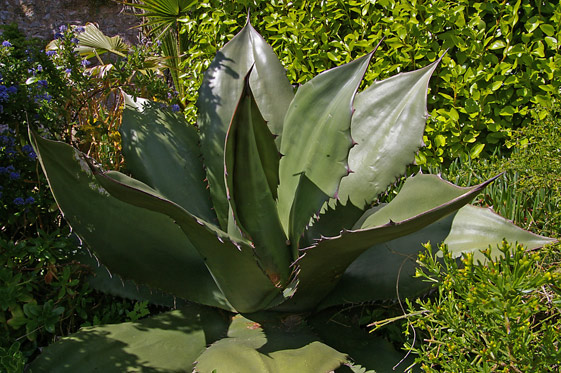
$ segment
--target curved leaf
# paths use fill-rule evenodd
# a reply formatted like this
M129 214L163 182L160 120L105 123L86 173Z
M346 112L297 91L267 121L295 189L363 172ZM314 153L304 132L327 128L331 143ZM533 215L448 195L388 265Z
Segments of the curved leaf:
M441 59L423 68L412 72L399 74L382 81L373 83L368 89L357 94L354 105L356 109L352 119L351 134L357 145L352 148L349 154L349 166L353 172L341 180L339 198L345 205L349 199L356 207L363 208L374 201L378 194L386 190L389 185L405 172L407 166L413 162L415 153L422 144L422 137L428 113L426 107L428 82Z
M253 312L266 308L279 296L280 292L259 266L256 260L250 243L246 241L232 241L228 235L215 226L199 219L189 213L178 205L166 199L148 186L123 174L115 172L96 173L96 178L105 189L113 196L130 204L167 215L180 227L198 251L220 289L235 309L239 312Z
M360 229L342 232L339 236L324 238L312 246L303 250L303 254L296 263L299 282L294 296L279 307L280 310L305 310L315 306L333 289L352 262L373 245L384 243L415 232L457 210L468 202L488 184L494 179L470 188L461 188L447 182L436 176L422 174L409 178L406 182L397 197L384 207L376 210L366 218Z
M495 248L505 240L518 243L529 249L534 249L558 241L555 239L541 236L525 230L515 225L510 221L497 214L490 209L473 206L468 205L458 211L454 220L449 234L444 241L451 253L458 255L469 252L473 253L475 258L483 260L484 256L479 251L490 247Z
M369 372L403 372L413 362L413 358L405 359L406 352L396 350L393 344L384 338L368 332L367 330L356 325L359 315L353 314L347 315L339 308L327 310L312 316L308 319L309 324L313 327L315 332L330 346L347 354L353 362L353 366L357 364Z
M127 44L117 35L112 37L108 37L93 24L89 23L84 27L84 31L76 35L79 42L75 49L78 53L86 58L90 58L106 52L110 52L118 55L124 57L129 48Z
M117 274L112 274L107 267L102 264L90 253L86 250L80 250L72 256L72 259L90 267L93 273L87 277L88 284L93 288L104 293L124 298L143 301L148 301L149 303L173 308L175 304L184 305L185 301L155 289L152 289L145 285L139 285L131 280L124 280Z
M443 243L447 244L450 251L458 256L471 251L476 259L485 259L480 251L490 247L494 249L505 239L511 242L517 242L529 249L535 249L556 240L541 236L522 229L495 213L490 209L466 205L454 213L417 232L370 248L355 260L347 269L333 291L321 302L320 309L333 305L395 298L399 291L399 297L409 297L416 296L428 289L428 284L413 278L417 266L416 261L418 253L424 250L423 244L429 242L435 247Z
M363 209L360 209L352 204L341 205L338 201L334 201L334 203L326 203L317 220L313 222L313 224L306 229L302 242L302 246L306 247L314 244L315 242L323 237L333 237L341 234L343 230L351 230L355 224L364 213Z
M199 138L196 129L187 124L182 114L160 109L157 104L143 99L134 99L126 95L126 107L123 113L122 124L120 130L123 146L122 152L126 160L127 169L131 172L133 177L149 185L167 198L173 201L194 215L213 224L217 224L216 216L213 211L209 193L204 182L205 173L199 148Z
M229 323L217 310L196 305L190 305L180 309L136 322L131 322L109 325L83 328L78 332L51 345L31 364L31 371L55 373L60 372L143 372L192 372L194 362L205 349L207 344L214 342L220 335L226 333Z
M131 279L138 283L148 285L199 303L230 309L232 309L215 283L199 254L181 230L169 217L127 204L113 197L98 184L89 167L83 154L66 144L43 139L30 132L30 138L57 203L65 218L84 242L110 270L119 274L126 279Z
M199 358L195 368L196 372L204 373L219 372L241 373L250 372L271 373L288 372L311 373L332 371L347 361L346 356L323 343L304 325L300 323L298 316L289 316L274 323L270 320L255 322L251 316L245 317L237 315L233 320L228 331L228 337L218 341L207 349Z
M290 250L286 243L286 239L277 213L275 200L276 190L278 183L278 166L280 155L274 143L274 139L258 109L249 86L249 76L247 76L245 87L227 133L225 148L225 176L229 202L238 226L245 235L255 244L254 251L260 265L272 282L284 285L288 283L291 272L289 267L291 260Z
M201 131L201 147L205 161L212 199L222 230L228 226L228 208L224 180L224 148L226 133L243 89L243 79L253 66L250 85L261 114L267 122L273 134L280 136L285 113L293 97L293 90L288 80L284 69L272 49L249 23L229 42L219 51L204 75L203 82L200 88L197 104L199 111L198 124Z
M313 215L318 214L325 201L336 196L341 179L349 173L347 158L353 143L350 132L353 100L372 55L368 54L352 62L324 72L299 88L286 114L281 145L280 180L278 194L278 208L283 226L294 246Z
M336 305L361 302L401 298L417 296L431 287L419 279L413 278L417 266L416 261L418 253L424 250L423 244L429 242L433 244L439 244L445 239L449 232L456 213L453 213L414 233L386 242L373 246L360 255L346 270L342 276L340 281L321 303L318 308L322 309Z

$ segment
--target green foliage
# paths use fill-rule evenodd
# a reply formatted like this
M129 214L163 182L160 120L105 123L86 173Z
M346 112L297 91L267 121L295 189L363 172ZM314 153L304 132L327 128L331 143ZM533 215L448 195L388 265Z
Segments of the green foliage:
M24 371L25 361L23 355L19 349L20 345L17 341L8 348L4 348L3 346L0 346L0 370L7 372L19 373Z
M89 285L87 278L93 273L91 268L72 260L72 253L75 249L75 242L67 237L68 233L63 231L55 231L51 233L42 232L36 237L15 242L0 238L1 253L0 258L0 317L2 332L0 346L5 349L14 341L19 341L19 346L26 359L35 354L37 347L45 345L53 341L55 335L66 335L75 331L81 326L102 324L136 319L146 314L146 304L137 304L131 301L112 298L95 292Z
M183 103L185 99L184 87L182 83L182 71L180 67L186 59L187 41L187 35L182 31L181 20L185 18L197 1L189 0L144 0L135 2L123 1L123 4L142 11L138 15L142 17L144 21L140 26L148 30L148 34L158 41L160 45L163 57L165 57L165 64L169 69L173 84L177 91L179 100Z
M459 260L454 259L446 247L442 247L442 258L434 253L428 244L426 252L419 255L418 260L420 266L417 275L437 287L436 295L409 303L410 327L416 331L417 342L409 348L418 355L415 360L425 372L475 371L480 372L503 371L543 372L558 371L561 364L561 303L559 262L561 258L560 245L554 245L538 251L528 252L519 245L511 245L505 242L499 247L501 255L495 258L489 249L484 252L485 264L476 263L470 253Z
M560 235L561 213L558 207L561 202L561 197L557 170L559 161L555 156L556 150L554 143L556 135L554 125L535 123L527 127L517 136L523 144L526 140L524 133L539 133L543 141L535 141L531 146L516 148L508 158L496 153L487 159L467 160L454 160L447 169L439 168L429 168L433 172L442 173L444 178L459 185L466 186L477 184L496 174L497 170L506 172L486 189L486 193L475 197L474 204L484 206L490 206L498 213L519 225L536 233L546 234L556 237Z
M372 207L380 194L407 169L420 145L425 122L428 82L440 59L417 70L393 76L358 92L372 53L320 74L294 91L275 52L249 23L217 53L205 75L198 95L198 129L188 125L183 117L148 100L128 97L121 128L123 151L131 175L104 169L69 144L45 139L30 129L29 136L61 210L81 239L113 273L197 303L160 318L178 318L162 327L156 318L125 324L89 328L53 346L32 365L35 371L74 369L120 370L108 354L132 369L140 365L166 370L191 369L209 372L224 366L261 371L315 371L320 362L329 371L353 361L368 369L387 369L399 360L391 344L378 336L367 337L364 329L341 331L322 310L350 303L377 300L394 300L396 286L401 296L415 296L427 288L409 275L422 242L446 243L457 255L499 242L506 236L535 248L553 240L520 229L491 211L467 205L493 178L473 187L460 188L434 175L420 174L407 179L397 196L389 204ZM145 337L151 347L172 345L178 349L189 349L189 354L164 359L165 347L146 350ZM127 315L133 320L143 314L143 303ZM340 341L342 333L349 336L349 342Z
M559 176L561 172L561 150L559 146L559 133L561 133L561 106L557 104L552 108L548 109L542 108L535 113L536 117L532 124L521 129L516 132L513 141L514 150L505 165L506 169L517 172L522 176L519 185L520 189L527 192L538 189L549 190L561 197L561 180Z
M5 42L12 45L0 47L0 92L0 123L7 125L17 133L18 141L25 141L26 127L43 128L51 137L71 143L109 167L118 169L122 164L118 131L122 109L122 92L166 101L170 101L171 93L168 87L153 70L147 69L147 65L153 64L152 55L155 48L146 45L131 47L126 55L117 59L111 64L106 64L100 59L97 64L84 58L75 52L84 28L60 26L55 35L56 39L47 50L41 50L37 44L22 41L20 32L14 27L4 36L11 37Z
M47 55L36 42L24 39L15 26L4 27L5 42L0 48L0 357L0 371L15 372L22 371L25 363L34 358L42 347L65 335L75 332L80 326L104 324L136 319L159 309L151 305L112 297L96 292L89 283L94 268L76 262L73 258L77 248L77 240L69 238L69 229L61 217L43 174L39 172L36 154L24 135L27 125L42 129L46 135L70 141L68 133L78 133L86 139L74 142L89 145L87 123L92 118L85 118L81 98L74 94L79 90L92 94L94 80L72 51L75 45L68 30L58 35L67 46ZM109 151L98 157L110 166ZM140 58L138 53L132 53L130 58ZM141 77L134 84L145 84ZM144 92L132 85L133 92ZM153 87L146 85L147 89L153 92ZM118 73L125 74L126 68Z
M538 106L551 107L552 99L559 96L559 40L561 9L550 2L527 0L505 3L499 0L474 2L465 0L454 2L439 0L420 2L388 0L375 2L364 0L351 1L331 0L319 3L301 0L291 2L289 7L285 1L247 1L223 2L211 0L195 4L181 21L183 25L182 31L187 37L182 79L186 90L187 117L193 123L196 116L194 105L202 76L218 48L225 44L245 24L245 13L248 8L252 22L270 42L286 69L290 80L296 83L305 83L318 73L368 53L384 38L365 77L364 86L398 72L413 70L437 59L445 49L449 49L440 66L434 89L429 96L429 118L424 139L426 145L416 158L418 164L433 166L460 156L474 158L482 154L490 154L508 140L512 130L530 124L532 111Z

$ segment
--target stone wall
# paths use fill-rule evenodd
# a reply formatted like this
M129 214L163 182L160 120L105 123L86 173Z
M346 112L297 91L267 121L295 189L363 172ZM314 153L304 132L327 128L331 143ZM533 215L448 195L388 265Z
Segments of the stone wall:
M139 33L137 29L130 29L140 23L140 18L130 14L130 10L124 11L123 6L110 0L0 0L0 24L9 24L14 22L18 24L20 30L28 37L36 37L47 40L51 40L54 34L54 30L59 28L62 24L84 25L88 22L97 23L102 31L109 36L118 34L130 43L138 43Z

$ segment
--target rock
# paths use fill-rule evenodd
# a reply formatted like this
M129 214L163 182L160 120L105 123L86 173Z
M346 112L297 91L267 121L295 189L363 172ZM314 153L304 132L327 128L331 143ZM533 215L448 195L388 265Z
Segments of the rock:
M2 24L16 23L21 31L28 37L38 37L45 40L51 40L53 36L53 28L57 28L64 24L84 25L90 21L98 24L102 32L109 36L118 35L131 44L138 42L139 38L139 30L131 28L140 23L140 18L122 11L124 6L111 0L0 0L0 19Z

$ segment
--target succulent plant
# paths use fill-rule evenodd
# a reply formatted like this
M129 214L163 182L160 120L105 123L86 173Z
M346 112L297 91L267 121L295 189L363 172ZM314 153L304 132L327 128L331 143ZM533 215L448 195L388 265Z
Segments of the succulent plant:
M100 169L92 160L67 144L43 139L31 131L30 136L59 207L78 237L113 274L189 301L176 310L133 323L86 328L48 347L32 366L32 371L110 371L287 372L326 372L352 365L386 372L403 357L389 342L360 330L331 323L329 311L344 304L396 298L396 285L402 297L419 295L426 286L412 278L416 254L428 240L434 244L445 243L457 255L499 243L505 238L536 248L552 240L520 229L487 209L470 206L468 202L492 180L473 187L458 187L434 175L419 174L408 178L396 198L387 204L376 204L377 197L405 171L420 146L426 118L426 97L429 80L439 61L418 70L400 74L374 84L357 94L372 53L342 66L324 72L295 90L270 45L248 24L216 56L205 75L198 100L198 128L188 126L181 114L168 111L146 100L130 98L125 109L121 131L128 174ZM147 292L135 296L151 297Z

